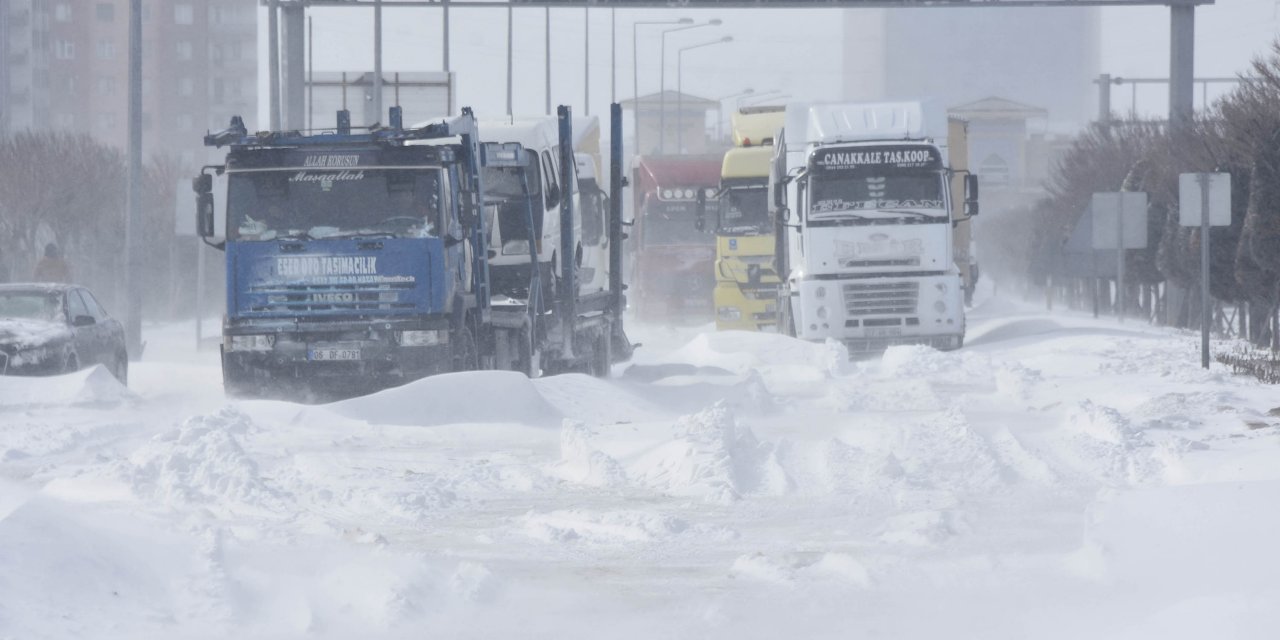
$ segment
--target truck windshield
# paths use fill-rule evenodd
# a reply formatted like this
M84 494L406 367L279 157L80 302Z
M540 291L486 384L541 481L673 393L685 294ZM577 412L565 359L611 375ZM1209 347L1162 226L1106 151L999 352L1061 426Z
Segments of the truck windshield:
M934 171L875 172L850 171L841 173L828 172L811 180L812 196L811 212L817 215L850 211L897 210L935 210L932 215L945 218L942 174Z
M524 186L521 181L521 169L513 167L487 167L482 170L487 203L495 207L499 217L496 231L503 255L529 255L529 209L531 204L535 238L541 237L544 215L540 173L536 162L528 166ZM528 199L524 194L524 188L528 188Z
M229 238L235 240L267 240L289 237L308 239L367 236L416 237L434 237L441 226L440 170L436 168L324 170L290 168L275 170L232 172L229 178L228 198Z
M767 206L767 187L763 185L730 188L720 201L720 232L734 234L762 233L770 230Z
M663 201L651 200L646 205L642 223L644 244L648 246L661 245L703 245L714 244L714 235L700 232L696 229L696 203L692 201Z

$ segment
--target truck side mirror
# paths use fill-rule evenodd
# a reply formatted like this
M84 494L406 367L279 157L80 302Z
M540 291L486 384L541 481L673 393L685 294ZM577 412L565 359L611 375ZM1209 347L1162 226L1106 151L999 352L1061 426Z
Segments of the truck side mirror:
M197 194L212 193L212 175L205 173L203 173L192 179L192 185L193 191Z
M706 199L705 190L699 189L697 194L696 203L696 210L695 227L697 231L702 232L705 230L705 221Z
M211 191L197 194L197 218L196 223L199 236L203 238L209 238L215 236L215 212L214 197Z
M979 215L979 185L978 176L970 173L965 176L965 212L967 217L973 217Z

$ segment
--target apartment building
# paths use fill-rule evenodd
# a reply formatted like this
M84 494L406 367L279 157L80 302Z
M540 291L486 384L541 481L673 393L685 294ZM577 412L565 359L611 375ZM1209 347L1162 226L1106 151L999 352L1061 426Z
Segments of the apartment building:
M129 0L0 0L0 130L47 129L88 132L103 142L123 149L127 142ZM253 0L144 0L142 4L143 38L143 134L145 154L161 151L176 153L188 166L205 162L201 138L205 130L225 127L230 115L257 113L257 2Z

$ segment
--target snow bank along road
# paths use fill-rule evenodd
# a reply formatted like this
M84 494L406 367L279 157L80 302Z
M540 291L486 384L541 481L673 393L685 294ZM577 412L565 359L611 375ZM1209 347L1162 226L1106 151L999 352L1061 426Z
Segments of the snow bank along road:
M478 638L1275 638L1280 631L1280 392L1220 369L1198 370L1198 337L1142 326L1036 314L996 299L972 315L969 347L955 353L896 347L876 361L849 363L839 348L766 335L650 329L635 360L607 382L575 374L532 380L511 373L483 372L435 377L372 396L322 406L228 401L221 395L216 355L192 351L187 327L153 327L151 358L133 368L133 389L121 389L102 369L51 379L0 379L0 638L401 637Z

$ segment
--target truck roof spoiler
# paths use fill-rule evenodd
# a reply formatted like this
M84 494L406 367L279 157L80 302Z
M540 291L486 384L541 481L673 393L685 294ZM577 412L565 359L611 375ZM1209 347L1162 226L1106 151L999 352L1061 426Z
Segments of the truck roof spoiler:
M241 116L232 116L228 129L204 135L204 146L219 147L226 146L281 147L351 145L367 145L371 144L398 145L410 140L427 140L457 137L467 135L475 137L477 129L474 116L470 107L464 107L460 116L440 120L409 128L403 128L403 112L401 106L391 107L389 115L391 126L383 127L376 124L359 133L353 133L350 123L350 112L346 110L337 111L337 128L313 133L306 131L264 131L249 133Z

